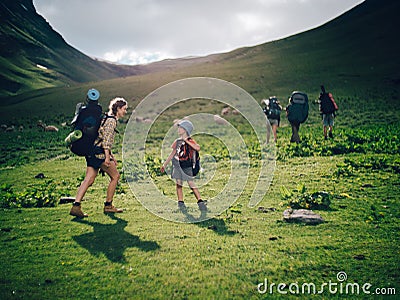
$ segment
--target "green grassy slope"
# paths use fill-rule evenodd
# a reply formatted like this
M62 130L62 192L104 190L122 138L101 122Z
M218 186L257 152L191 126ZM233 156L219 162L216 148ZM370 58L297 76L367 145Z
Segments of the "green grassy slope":
M0 97L10 96L37 89L58 86L63 86L78 82L95 81L138 73L141 67L133 67L119 66L94 60L73 48L65 42L61 35L54 31L44 18L38 15L31 0L5 0L0 3L0 68L1 72L0 79ZM41 68L36 65L44 66L48 69Z
M31 116L42 117L48 113L47 107L55 115L70 114L72 105L85 94L85 90L91 86L98 88L104 96L103 101L107 102L110 96L121 95L135 103L157 87L177 79L196 76L206 76L215 77L230 81L244 88L258 99L274 94L284 101L292 90L305 90L313 100L318 96L320 84L324 83L339 98L343 108L347 110L365 110L371 105L379 107L386 105L392 110L398 109L399 61L397 54L400 50L399 41L392 36L390 29L398 27L399 23L396 13L400 5L398 1L387 1L383 4L376 0L367 0L347 13L320 27L288 38L252 47L238 49L232 52L193 59L168 60L147 65L146 74L58 89L39 90L4 99L1 116L8 120L15 108L23 113L29 111ZM6 106L12 103L18 105Z

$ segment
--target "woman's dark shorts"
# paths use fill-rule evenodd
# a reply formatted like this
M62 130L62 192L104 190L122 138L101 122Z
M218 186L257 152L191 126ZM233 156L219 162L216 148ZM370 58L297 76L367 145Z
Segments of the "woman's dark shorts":
M90 167L94 168L95 170L99 170L101 166L101 164L105 161L105 157L101 159L96 157L96 154L100 154L104 153L104 149L96 146L94 150L93 154L92 154L85 156L86 162L87 162L87 166Z

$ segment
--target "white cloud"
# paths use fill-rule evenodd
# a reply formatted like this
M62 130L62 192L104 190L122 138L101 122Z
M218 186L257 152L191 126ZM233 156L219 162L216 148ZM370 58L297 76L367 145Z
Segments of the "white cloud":
M160 52L137 52L132 50L126 49L121 49L119 50L106 52L102 57L106 60L111 62L123 64L137 65L140 64L146 64L151 62L158 61L168 58L169 56Z
M249 32L256 31L262 29L268 25L268 19L264 19L262 16L258 16L251 13L238 13L237 15L237 19L239 23L239 27L240 25L244 31L251 31Z

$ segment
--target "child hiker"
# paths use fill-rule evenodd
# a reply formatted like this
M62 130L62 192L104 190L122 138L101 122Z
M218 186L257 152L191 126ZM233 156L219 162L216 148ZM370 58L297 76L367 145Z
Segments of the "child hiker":
M186 166L183 162L187 162L192 155L188 154L191 152L200 151L200 147L190 136L193 130L193 125L189 120L184 120L178 123L178 132L179 138L175 140L171 147L172 151L164 163L161 168L161 172L164 172L166 167L172 159L172 178L176 180L176 189L178 201L178 207L184 211L186 208L183 198L183 181L187 181L189 186L192 190L197 200L198 207L202 211L207 211L206 203L201 198L199 191L194 182L192 164L189 160Z

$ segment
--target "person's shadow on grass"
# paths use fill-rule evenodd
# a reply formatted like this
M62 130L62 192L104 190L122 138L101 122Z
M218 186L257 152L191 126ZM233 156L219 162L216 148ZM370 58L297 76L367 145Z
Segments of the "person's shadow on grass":
M76 242L84 248L88 250L92 255L97 256L103 253L111 262L125 263L126 259L124 253L127 248L135 247L143 251L153 251L159 249L160 247L156 241L143 241L137 236L134 235L124 230L128 223L126 220L121 219L113 214L108 214L109 218L116 220L117 222L113 224L104 224L76 218L72 220L74 221L92 226L94 231L92 232L72 237Z
M180 209L181 213L185 216L187 222L189 223L193 223L198 226L202 228L206 228L212 230L218 234L221 235L234 235L238 232L236 231L229 230L224 220L215 218L212 218L208 219L207 216L207 211L205 210L201 211L200 217L196 217L191 214L186 210L188 209Z

